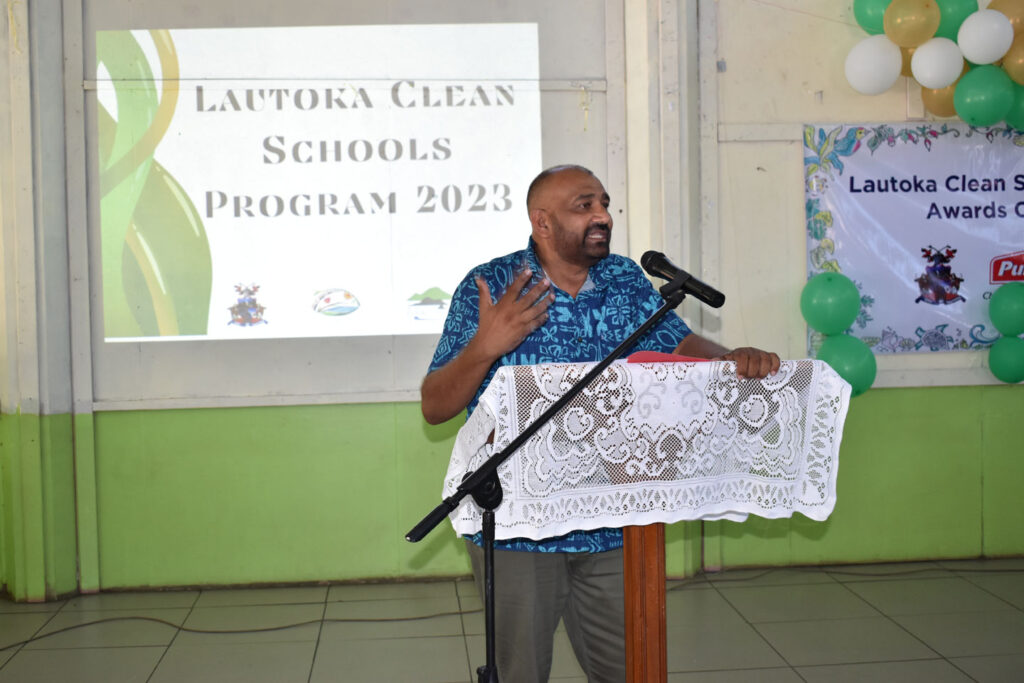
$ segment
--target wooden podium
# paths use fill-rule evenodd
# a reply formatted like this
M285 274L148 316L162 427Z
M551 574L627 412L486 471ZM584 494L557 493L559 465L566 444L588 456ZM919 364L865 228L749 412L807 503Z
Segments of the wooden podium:
M623 527L624 547L624 563L627 676L628 683L663 683L667 682L666 619L665 533L663 523Z

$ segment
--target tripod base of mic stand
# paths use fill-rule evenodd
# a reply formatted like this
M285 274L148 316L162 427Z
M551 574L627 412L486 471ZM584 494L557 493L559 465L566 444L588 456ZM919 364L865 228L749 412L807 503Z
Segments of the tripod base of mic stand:
M495 510L502 503L503 491L496 471L471 493L474 500L482 509L484 564L485 639L486 645L486 664L477 669L477 683L498 683L495 650L495 607L494 592L495 588L494 573Z
M477 683L498 683L498 679L496 669L485 665L477 668Z
M477 683L498 683L495 651L494 578L494 553L495 521L493 508L485 508L483 514L484 586L485 620L486 664L477 669ZM501 490L499 483L498 487L499 495Z

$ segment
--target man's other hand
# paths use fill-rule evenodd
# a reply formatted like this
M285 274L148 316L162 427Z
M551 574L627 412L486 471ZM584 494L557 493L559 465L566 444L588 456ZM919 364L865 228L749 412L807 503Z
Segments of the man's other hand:
M780 366L780 359L777 354L750 347L741 347L728 352L713 360L726 360L736 362L736 375L742 379L761 379L767 376L776 374Z

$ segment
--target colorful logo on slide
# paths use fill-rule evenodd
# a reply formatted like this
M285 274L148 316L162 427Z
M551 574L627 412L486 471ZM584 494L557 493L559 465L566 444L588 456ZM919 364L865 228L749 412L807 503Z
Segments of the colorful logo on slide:
M414 320L437 320L445 317L452 296L438 287L432 287L424 292L412 296L408 299L409 305L409 312Z
M342 288L333 288L316 292L314 296L313 310L321 314L329 316L341 316L349 314L358 309L360 304L357 298L350 292Z
M990 263L990 283L995 284L1024 281L1024 251L1020 251L1014 253L998 256L992 259Z
M257 300L255 295L259 290L259 286L254 284L246 286L240 284L235 286L238 296L235 304L230 307L231 319L228 325L251 326L268 323L263 318L264 307Z
M924 302L932 305L949 304L966 300L959 293L959 288L964 280L959 274L953 273L950 264L957 251L948 244L939 250L930 244L928 248L921 248L923 258L930 262L924 273L916 278L920 291L920 295L914 303Z

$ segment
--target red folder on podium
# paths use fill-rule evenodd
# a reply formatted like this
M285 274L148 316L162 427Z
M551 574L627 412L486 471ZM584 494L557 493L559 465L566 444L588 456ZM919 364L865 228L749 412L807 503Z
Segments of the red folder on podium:
M676 362L707 362L709 359L685 356L669 353L650 351L640 351L634 353L627 357L627 362L632 363Z

